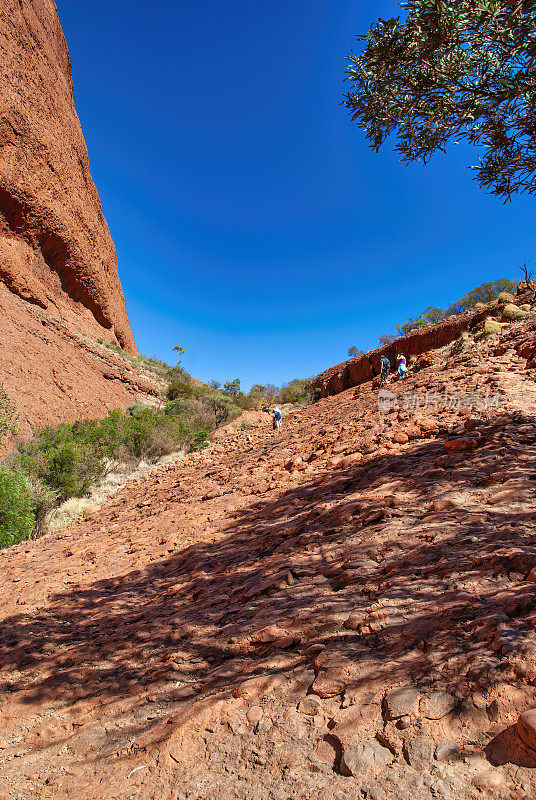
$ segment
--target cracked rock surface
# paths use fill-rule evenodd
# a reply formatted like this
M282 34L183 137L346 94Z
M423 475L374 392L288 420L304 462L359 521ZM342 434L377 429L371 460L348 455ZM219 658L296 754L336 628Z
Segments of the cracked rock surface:
M536 326L531 315L498 335L472 343L461 337L420 363L405 381L386 386L395 398L384 412L378 410L378 392L370 380L287 416L280 431L271 431L266 415L248 411L245 431L240 420L218 431L209 448L125 488L68 529L0 552L0 797L12 800L48 799L241 800L347 800L528 798L536 796L536 527L536 382L531 353L536 349Z

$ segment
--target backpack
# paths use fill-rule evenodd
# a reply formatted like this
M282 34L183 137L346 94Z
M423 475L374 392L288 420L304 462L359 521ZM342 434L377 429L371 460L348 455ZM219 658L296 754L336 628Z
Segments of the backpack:
M274 418L277 420L281 420L281 413L278 409L278 411L274 411Z

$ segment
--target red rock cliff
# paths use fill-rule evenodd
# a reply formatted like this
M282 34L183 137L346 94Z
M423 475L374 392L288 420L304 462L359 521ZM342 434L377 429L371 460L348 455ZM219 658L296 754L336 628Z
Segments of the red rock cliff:
M53 0L0 0L0 279L14 293L83 333L110 339L115 335L125 349L132 353L136 348L129 324L118 274L116 253L90 171L87 151L75 105L69 53Z

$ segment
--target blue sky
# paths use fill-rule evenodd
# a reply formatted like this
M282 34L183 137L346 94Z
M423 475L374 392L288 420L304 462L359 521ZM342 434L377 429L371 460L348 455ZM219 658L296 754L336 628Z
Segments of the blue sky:
M88 146L92 172L118 253L119 269L131 325L140 351L173 362L173 345L185 346L184 366L201 380L241 378L244 388L258 382L280 384L295 377L307 377L345 359L348 347L374 348L380 335L430 305L445 306L482 281L516 275L513 265L532 255L535 200L521 196L508 205L480 191L465 166L475 162L476 154L461 147L434 158L428 166L404 166L387 146L376 156L341 106L344 61L358 32L365 32L376 17L396 14L396 3L383 0L179 0L57 0L60 16L71 54L77 107Z

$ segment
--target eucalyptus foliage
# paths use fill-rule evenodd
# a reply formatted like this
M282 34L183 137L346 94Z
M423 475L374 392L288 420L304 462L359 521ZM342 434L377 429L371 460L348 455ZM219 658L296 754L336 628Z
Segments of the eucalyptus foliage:
M481 187L507 200L516 192L536 193L536 0L408 0L399 4L404 14L387 20L379 19L366 34L356 37L362 45L359 52L350 54L346 77L354 85L344 100L352 118L365 132L371 147L377 151L389 136L397 136L396 148L405 162L421 161L425 164L438 149L444 151L448 144L463 141L479 147L480 164L472 166Z

